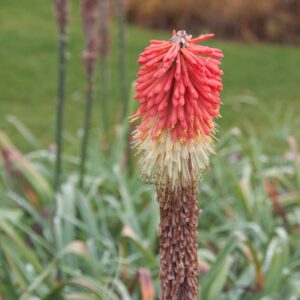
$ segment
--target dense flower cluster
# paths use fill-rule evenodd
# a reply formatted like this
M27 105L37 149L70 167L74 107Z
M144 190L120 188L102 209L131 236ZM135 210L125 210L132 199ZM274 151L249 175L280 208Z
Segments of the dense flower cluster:
M220 92L222 88L220 64L219 59L224 56L219 49L196 45L196 43L212 38L213 34L204 35L194 39L184 31L173 32L173 37L169 41L153 40L140 56L138 63L142 66L137 74L135 98L139 100L140 106L133 119L141 118L141 122L134 134L135 143L141 154L142 174L154 182L165 184L170 181L173 186L180 185L185 186L193 178L197 178L203 169L207 166L209 161L208 156L212 149L211 144L214 131L214 117L219 116L220 100Z

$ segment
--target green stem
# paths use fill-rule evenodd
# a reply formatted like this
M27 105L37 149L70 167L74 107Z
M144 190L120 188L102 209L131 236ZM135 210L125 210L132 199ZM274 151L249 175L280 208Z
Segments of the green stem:
M91 121L91 117L93 101L93 71L90 71L87 75L87 86L88 84L87 92L85 109L84 126L84 127L81 150L81 156L79 174L79 186L81 189L84 185L85 167L87 155L87 150L89 134Z
M120 87L121 93L122 109L122 116L121 114L122 120L124 118L127 107L127 102L128 98L127 91L127 85L126 68L125 57L126 53L125 38L125 13L124 0L115 0L118 14L118 37L119 47L118 45L119 53L119 65Z
M109 85L108 63L109 43L109 0L101 0L99 4L99 26L100 56L100 86L101 98L102 116L101 114L103 133L107 134L109 126L108 121L108 117L110 114L109 105L108 107Z
M109 90L108 66L108 64L107 57L102 57L104 58L100 58L100 88L101 96L102 120L102 125L103 131L106 135L108 134L109 126L109 119L108 117L111 113L108 100Z
M63 129L64 113L65 91L66 67L66 41L67 37L66 36L65 28L64 26L60 28L59 36L58 57L59 61L58 70L58 85L56 110L56 160L55 164L54 185L54 189L57 193L60 189L61 179L61 163L62 147Z

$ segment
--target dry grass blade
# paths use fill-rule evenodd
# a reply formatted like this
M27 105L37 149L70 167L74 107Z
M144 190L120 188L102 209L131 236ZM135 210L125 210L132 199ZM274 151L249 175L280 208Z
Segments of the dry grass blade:
M154 300L155 296L155 292L152 279L151 274L149 270L145 268L140 268L138 271L140 284L141 288L142 298L142 300Z
M141 300L154 300L155 298L155 291L153 282L151 274L148 268L139 268L132 280L129 286L129 290L131 294L132 294L134 290L138 283L140 284L141 298Z
M274 179L265 178L264 184L265 190L268 196L272 202L274 212L280 216L285 226L288 227L289 225L287 217L284 209L279 200L280 195L278 189L278 182Z

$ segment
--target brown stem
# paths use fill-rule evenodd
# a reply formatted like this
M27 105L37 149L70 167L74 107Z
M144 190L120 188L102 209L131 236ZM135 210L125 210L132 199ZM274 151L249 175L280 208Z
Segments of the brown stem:
M197 203L196 190L195 184L191 183L188 187L181 187L176 190L172 190L167 187L157 187L157 191L160 208L160 229L159 233L160 247L160 262L161 300L194 300L198 299L198 270L197 247L197 237L198 215L199 211Z

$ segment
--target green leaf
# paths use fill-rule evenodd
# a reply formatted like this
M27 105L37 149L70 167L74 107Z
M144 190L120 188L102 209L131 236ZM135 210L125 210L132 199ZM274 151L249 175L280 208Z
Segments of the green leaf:
M230 253L236 248L238 242L235 236L232 236L228 241L222 250L218 255L214 263L209 271L202 280L201 291L201 296L203 300L214 300L218 298L210 298L219 294L221 290L225 283L228 272L232 261L230 257Z

